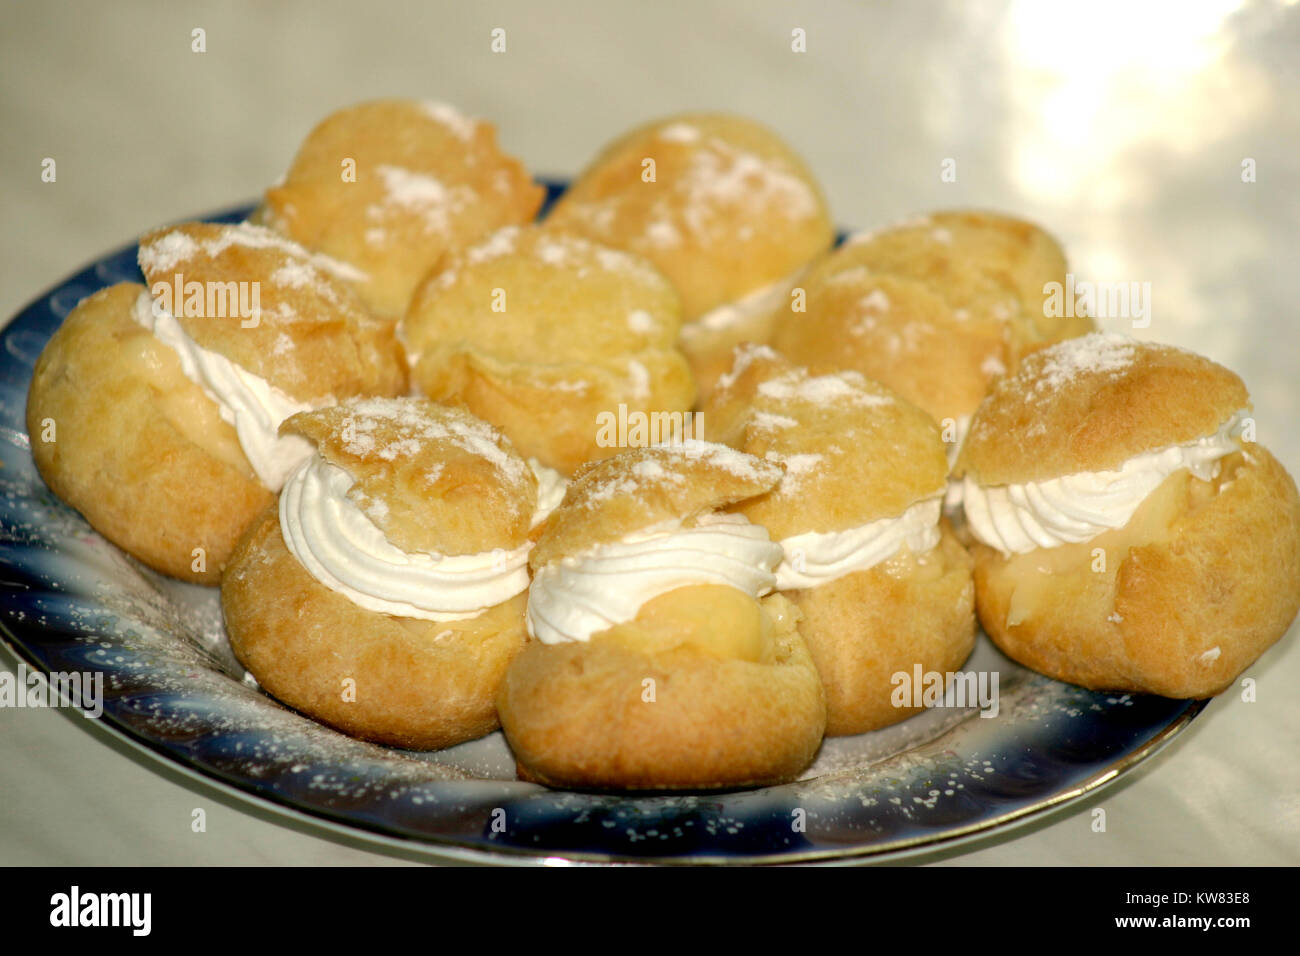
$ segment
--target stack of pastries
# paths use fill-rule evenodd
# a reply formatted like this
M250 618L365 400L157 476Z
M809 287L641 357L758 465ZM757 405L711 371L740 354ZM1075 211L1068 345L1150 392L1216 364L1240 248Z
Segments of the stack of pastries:
M390 99L351 106L320 122L246 223L161 227L139 241L142 281L99 290L74 308L37 361L26 410L33 457L49 487L124 551L161 574L219 588L231 648L267 694L356 738L412 749L446 748L503 728L522 778L549 786L606 789L698 789L775 784L805 772L825 737L866 733L912 716L921 704L893 693L898 674L958 672L982 629L1006 655L1041 674L1094 689L1201 698L1221 692L1288 630L1300 606L1300 500L1293 479L1255 439L1247 387L1230 371L1190 352L1098 331L1088 315L1054 315L1043 296L1068 273L1062 247L1037 225L983 211L942 211L851 238L837 248L825 196L804 161L773 132L743 117L690 113L642 125L607 145L539 222L545 191L498 143L493 126L442 104Z

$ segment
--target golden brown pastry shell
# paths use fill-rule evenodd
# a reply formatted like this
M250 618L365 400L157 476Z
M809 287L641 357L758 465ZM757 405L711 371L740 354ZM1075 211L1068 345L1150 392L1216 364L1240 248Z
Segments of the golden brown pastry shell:
M545 198L545 189L534 182L521 162L500 150L494 125L475 120L472 134L464 140L445 124L429 119L424 104L411 100L389 99L361 103L333 112L309 132L281 183L269 188L255 218L310 248L357 266L368 278L353 287L375 315L396 320L404 313L417 284L452 249L463 247L501 226L531 221ZM409 209L387 202L380 166L435 180L446 190L463 189L466 201L456 209L447 208L445 228L429 230L420 207ZM356 161L356 181L343 180L341 164L345 158ZM368 241L367 234L377 227L382 230L382 241ZM380 219L371 218L375 209L384 212Z
M1212 483L1185 481L1198 497L1187 497L1167 532L1107 559L1107 572L1093 572L1088 564L1048 582L1050 600L1038 601L1033 615L1012 625L1007 624L1017 586L1023 586L1002 555L981 543L973 545L977 607L984 629L1005 653L1035 671L1092 689L1151 693L1174 698L1202 698L1222 692L1288 630L1300 606L1300 502L1293 479L1264 447L1248 445L1247 458L1224 459L1224 476ZM1100 538L1084 544L1089 550Z
M249 225L193 222L151 231L141 238L140 263L151 291L159 283L173 288L178 275L190 282L218 284L257 283L261 311L253 325L228 308L223 315L190 314L172 308L178 323L200 347L220 354L298 400L312 403L358 395L397 395L407 391L407 365L392 322L373 318L350 288L330 270L334 265L272 231ZM165 269L159 267L173 256L149 254L172 241L186 242L192 252Z
M553 645L531 640L508 670L498 701L502 725L517 760L521 777L552 786L597 789L709 789L772 784L792 779L811 762L819 746L825 721L825 705L821 683L806 647L795 629L795 615L786 609L775 636L777 655L773 664L681 653L660 657L599 639ZM643 700L646 679L654 680L655 701Z
M238 546L222 582L222 605L232 650L267 692L299 711L355 737L399 747L421 750L439 749L480 737L498 727L494 697L509 664L526 640L524 617L526 594L521 594L469 620L441 622L394 617L365 609L315 580L284 545L275 508L270 508L254 524ZM355 680L355 701L344 700L345 678Z
M195 583L215 585L241 533L273 498L237 451L234 463L215 457L185 434L164 411L153 388L138 364L142 340L153 338L130 314L144 287L123 282L93 294L75 308L51 338L35 364L26 412L33 459L42 477L57 496L82 513L96 531L156 571ZM211 403L198 386L179 378L179 371L171 376L192 403ZM56 441L46 443L41 437L45 420L53 419ZM227 432L226 443L235 444L233 428L218 419L214 427ZM203 549L202 571L194 571L197 547Z
M1082 338L1034 353L1012 374L998 380L978 409L953 469L955 475L966 475L987 486L1047 480L1071 474L1117 469L1134 456L1212 435L1236 412L1249 407L1249 396L1239 376L1200 355L1169 346L1131 340L1132 362L1120 368L1081 371L1060 381L1044 373L1056 363L1063 350L1081 348L1095 339Z
M827 700L827 737L857 734L898 723L925 708L893 706L891 677L900 671L912 676L915 667L944 674L958 670L972 652L976 636L971 558L944 522L940 544L922 556L905 553L876 566L815 587L783 592L803 614L799 627L825 687Z
M582 553L602 544L618 541L647 528L708 513L772 488L781 477L781 467L723 446L705 446L700 453L687 453L687 447L659 446L630 449L602 461L588 463L576 472L559 507L552 513L529 561L534 570L561 558ZM739 471L728 466L739 462Z
M605 147L559 200L545 221L547 225L581 234L648 257L671 280L681 295L685 320L691 322L712 309L734 301L773 282L786 279L830 246L835 233L822 192L803 160L771 130L743 117L712 113L690 113L659 119L627 132ZM797 216L781 215L779 203L755 205L750 190L740 189L727 199L693 197L685 186L693 159L714 137L725 144L724 151L739 151L775 168L807 189L811 209ZM698 140L683 143L659 138L660 131L676 124L690 125L701 133ZM681 241L659 243L651 231L665 213ZM650 183L642 181L644 159L656 160L656 180ZM693 229L691 223L702 217L716 224L712 228Z

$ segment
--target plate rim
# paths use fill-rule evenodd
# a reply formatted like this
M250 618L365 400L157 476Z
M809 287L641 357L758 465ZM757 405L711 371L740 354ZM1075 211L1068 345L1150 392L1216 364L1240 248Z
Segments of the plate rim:
M712 867L894 863L931 852L939 852L1015 831L1039 817L1050 815L1105 789L1173 743L1214 699L1188 699L1188 705L1175 719L1141 747L1105 766L1070 790L930 840L919 836L874 848L870 845L745 856L630 856L572 851L565 853L504 845L492 850L470 845L451 837L414 838L357 822L345 822L334 817L240 785L205 767L185 762L158 744L121 723L106 711L95 722L150 763L157 763L240 801L317 828L389 848L413 850L420 855L448 857L459 864L555 866L550 860L560 860L565 865L596 866L701 866ZM48 670L17 641L5 621L0 620L0 641L19 660L48 674Z

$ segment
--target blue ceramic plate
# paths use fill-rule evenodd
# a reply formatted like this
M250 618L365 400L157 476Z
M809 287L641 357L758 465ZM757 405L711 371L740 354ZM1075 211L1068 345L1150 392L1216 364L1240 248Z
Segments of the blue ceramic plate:
M234 659L223 632L216 591L161 578L107 543L45 487L33 466L24 421L25 397L34 362L53 331L80 299L116 281L141 281L133 243L109 254L30 304L0 334L0 628L16 654L43 671L104 672L103 724L130 741L192 773L280 810L381 842L452 858L505 861L627 861L691 863L758 863L894 857L971 838L1043 813L1106 784L1166 744L1202 710L1204 702L1093 693L1035 675L1005 658L983 636L966 670L999 673L1000 706L996 718L982 718L976 709L936 708L874 734L828 740L803 778L785 786L722 793L624 796L547 790L515 779L514 763L500 733L438 753L401 752L352 740L287 709L261 692ZM235 222L250 210L243 206L208 218Z

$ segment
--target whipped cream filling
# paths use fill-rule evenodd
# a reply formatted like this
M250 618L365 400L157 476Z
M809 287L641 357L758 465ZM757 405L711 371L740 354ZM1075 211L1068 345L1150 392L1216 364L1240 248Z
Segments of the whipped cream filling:
M301 464L285 484L279 500L279 524L288 549L316 580L362 607L380 613L423 620L444 621L469 619L527 589L529 582L527 559L532 546L531 540L512 550L500 549L468 555L443 555L427 552L405 552L389 542L380 528L347 496L355 481L349 472L314 454Z
M647 529L618 542L601 545L584 554L567 557L542 567L534 577L526 610L529 634L547 644L589 640L593 634L634 619L642 606L655 597L684 586L709 584L731 586L756 598L773 590L777 584L773 570L781 560L782 547L770 540L767 530L738 515L703 515L690 528L675 522Z
M963 488L961 479L950 477L943 501L943 512L952 521L958 521L962 515ZM949 469L953 467L968 433L972 416L962 415L954 418L955 440L947 445L946 451Z
M556 470L544 465L534 458L530 458L526 460L538 483L537 504L531 520L532 527L539 525L557 508L562 501L568 487L568 479Z
M954 437L952 443L946 443L946 452L950 469L954 464L969 432L972 416L968 414L952 417ZM941 431L946 428L946 417L941 425Z
M145 291L137 299L133 312L136 321L177 354L185 376L200 387L218 407L221 417L235 428L241 448L261 483L272 491L279 490L290 473L313 453L313 445L300 435L278 435L278 428L285 419L299 412L311 410L314 406L297 401L279 389L221 355L201 348L186 332L172 313Z
M917 554L932 550L940 541L939 519L943 502L942 494L914 503L897 517L883 518L852 529L826 533L808 532L781 540L784 556L776 571L777 589L784 590L816 587L855 572L868 569L894 556L905 546Z
M786 290L792 287L801 270L786 277L753 290L737 300L718 306L691 322L684 323L679 333L682 339L688 341L699 338L705 332L713 333L731 329L759 316L773 312L783 303Z
M1116 470L1074 474L1039 482L983 487L968 477L962 483L963 506L972 535L1005 555L1087 541L1106 531L1125 526L1147 496L1174 473L1187 468L1198 479L1209 481L1218 474L1221 459L1239 449L1232 436L1244 412L1237 412L1215 433L1190 442L1135 456Z

